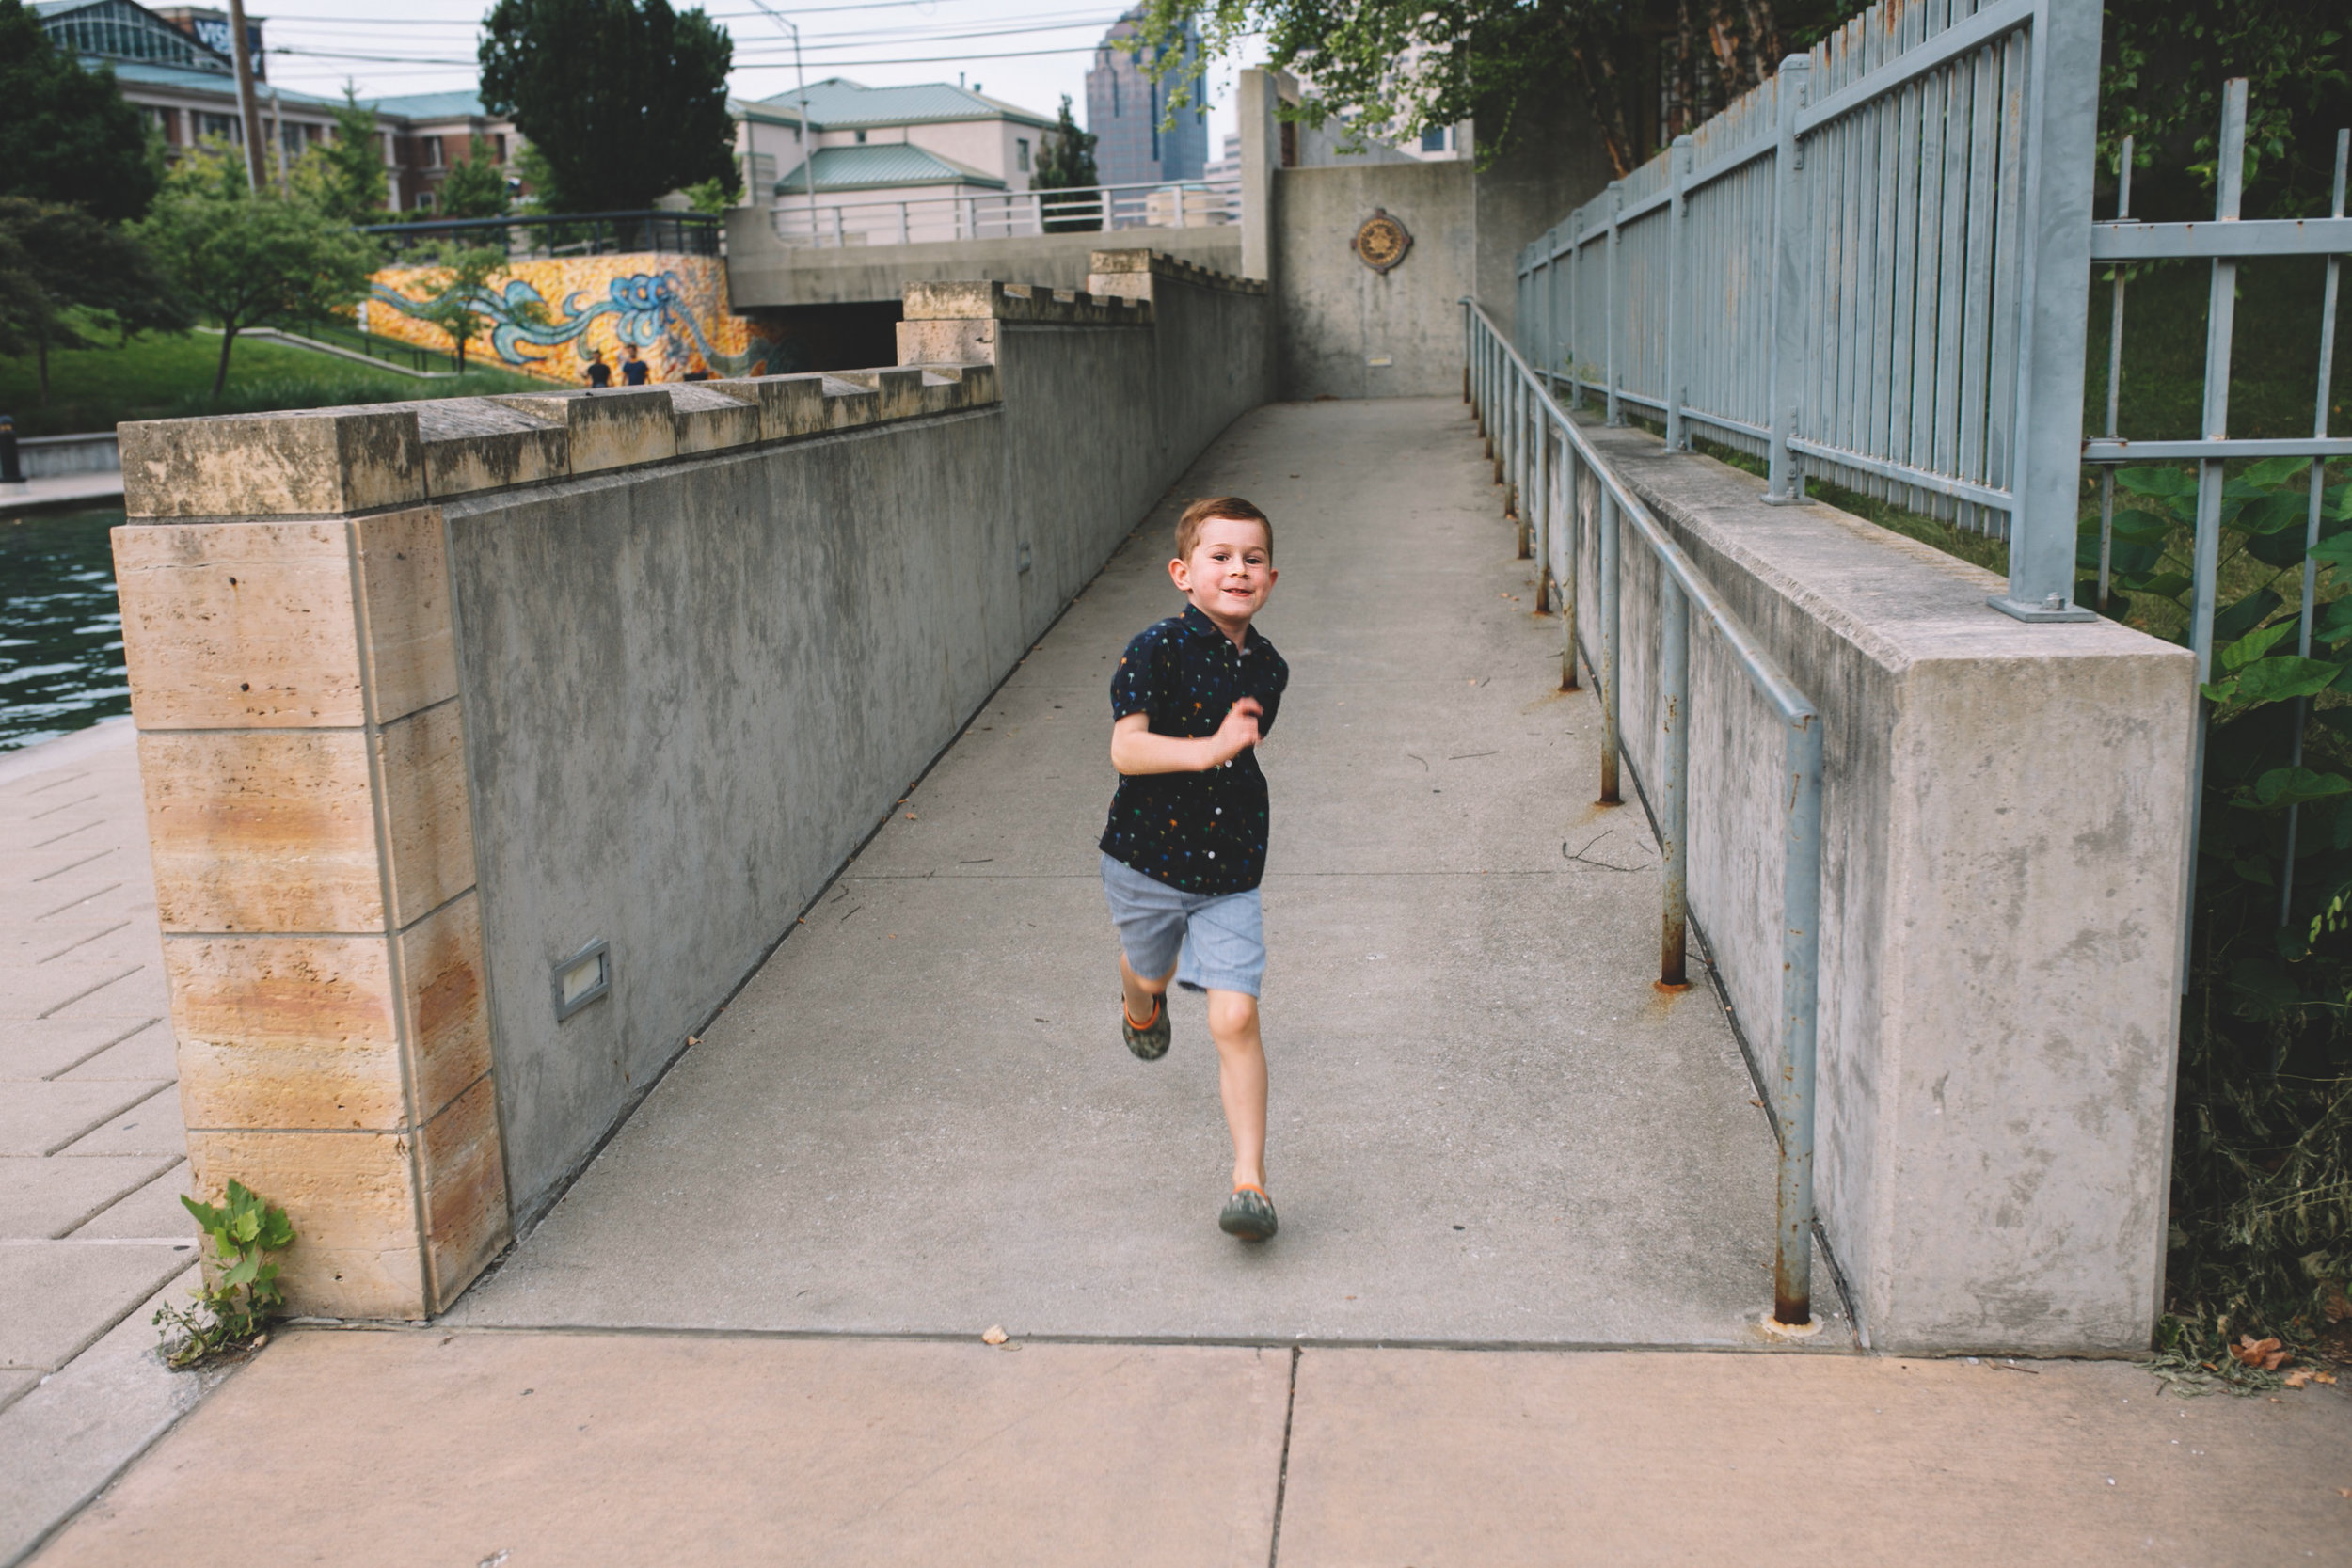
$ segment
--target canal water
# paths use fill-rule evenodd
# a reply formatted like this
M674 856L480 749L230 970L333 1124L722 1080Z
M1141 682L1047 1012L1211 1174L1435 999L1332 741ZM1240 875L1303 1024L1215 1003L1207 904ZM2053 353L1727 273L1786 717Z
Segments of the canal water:
M8 515L0 501L0 752L15 750L130 712L109 530L126 519L120 508Z

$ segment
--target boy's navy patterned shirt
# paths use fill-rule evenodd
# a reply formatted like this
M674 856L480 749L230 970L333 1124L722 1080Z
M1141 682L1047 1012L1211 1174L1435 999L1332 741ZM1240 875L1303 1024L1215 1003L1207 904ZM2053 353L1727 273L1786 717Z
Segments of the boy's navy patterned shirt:
M1220 895L1249 891L1262 879L1267 847L1268 789L1252 747L1209 771L1121 776L1100 847L1112 858L1181 891ZM1251 628L1240 649L1195 606L1139 633L1126 647L1110 687L1115 720L1147 713L1152 734L1200 738L1215 734L1235 702L1254 697L1263 708L1258 721L1262 736L1271 731L1287 679L1287 666L1267 640Z

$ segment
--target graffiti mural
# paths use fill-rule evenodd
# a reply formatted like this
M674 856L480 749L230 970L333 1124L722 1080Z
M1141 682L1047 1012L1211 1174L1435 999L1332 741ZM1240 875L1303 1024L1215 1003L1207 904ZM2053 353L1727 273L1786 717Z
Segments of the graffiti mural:
M648 253L517 261L473 292L469 303L483 324L468 345L469 357L566 384L583 384L591 353L617 371L624 345L635 345L656 382L675 382L696 372L719 377L786 372L799 369L796 354L771 328L730 310L723 259ZM449 274L432 266L395 266L374 273L359 324L367 332L441 351L451 348L449 334L422 315L449 297Z

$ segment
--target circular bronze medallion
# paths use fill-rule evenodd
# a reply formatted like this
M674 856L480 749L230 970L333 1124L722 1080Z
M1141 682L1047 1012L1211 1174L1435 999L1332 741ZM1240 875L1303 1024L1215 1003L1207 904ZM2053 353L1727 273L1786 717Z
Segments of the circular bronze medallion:
M1412 237L1400 221L1377 207L1374 214L1359 228L1351 245L1362 262L1376 272L1386 273L1403 261L1412 244Z

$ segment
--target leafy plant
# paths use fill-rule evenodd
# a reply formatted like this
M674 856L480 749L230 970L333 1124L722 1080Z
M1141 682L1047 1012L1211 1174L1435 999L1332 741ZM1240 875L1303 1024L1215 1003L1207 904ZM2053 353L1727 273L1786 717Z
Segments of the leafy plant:
M233 1178L228 1184L226 1204L215 1206L183 1196L182 1201L205 1233L213 1250L206 1272L210 1277L194 1290L194 1307L162 1307L151 1321L164 1330L167 1364L179 1369L253 1340L285 1303L277 1282L279 1265L265 1260L266 1255L285 1249L295 1239L293 1226L282 1209L269 1205Z
M2170 1346L2198 1367L2212 1361L2233 1383L2248 1379L2217 1358L2234 1326L2307 1342L2322 1307L2352 1275L2352 923L2344 916L2352 900L2352 483L2328 483L2320 494L2320 582L2308 654L2299 641L2301 583L2312 501L2307 459L2257 462L2221 484L2208 733L2195 868L2189 990L2183 1016L2169 1277ZM2145 466L2118 471L2117 485L2134 503L2116 512L2110 612L2177 641L2186 641L2199 481L2195 471ZM2079 560L2096 567L2096 518L2083 524Z
M294 161L290 179L295 194L313 208L351 224L369 224L386 220L389 182L373 108L358 102L355 89L347 85L344 103L332 110L335 125L334 135L310 146Z

